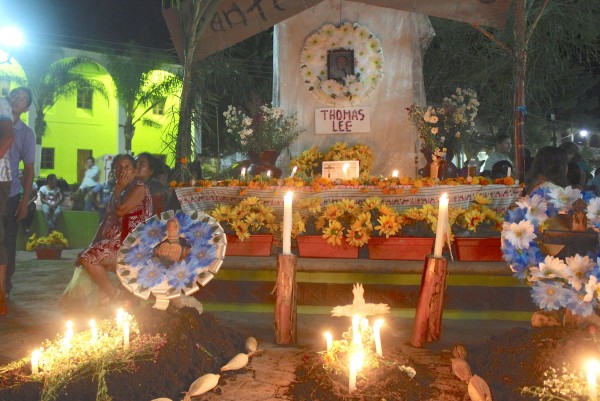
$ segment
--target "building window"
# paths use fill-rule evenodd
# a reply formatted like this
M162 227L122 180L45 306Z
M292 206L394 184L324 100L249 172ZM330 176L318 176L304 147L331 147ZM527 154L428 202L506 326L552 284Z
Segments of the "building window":
M40 165L41 169L54 169L54 161L55 149L53 148L42 148L41 153L41 161Z
M3 80L0 80L0 92L1 96L6 97L9 95L10 89L10 81L5 79L1 79Z
M164 115L165 107L165 102L164 100L160 102L153 107L152 111L154 115Z
M91 89L78 89L77 92L77 108L91 110L92 108L92 104L93 90Z

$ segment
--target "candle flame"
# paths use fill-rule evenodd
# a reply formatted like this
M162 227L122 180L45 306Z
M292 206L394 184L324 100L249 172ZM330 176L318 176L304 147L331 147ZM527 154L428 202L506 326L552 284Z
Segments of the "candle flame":
M374 329L378 329L382 327L384 323L384 321L383 319L379 319L375 321L373 327L374 325Z
M392 177L396 178L400 175L399 174L398 170L394 170L392 174Z

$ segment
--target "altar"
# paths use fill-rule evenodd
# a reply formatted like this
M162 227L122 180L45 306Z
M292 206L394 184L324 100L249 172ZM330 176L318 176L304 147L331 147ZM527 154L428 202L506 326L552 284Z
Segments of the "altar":
M414 207L418 207L428 204L437 204L442 193L448 193L449 206L467 208L477 194L488 198L492 200L488 206L498 211L505 210L520 196L522 189L520 185L509 186L505 185L492 184L490 185L438 185L430 187L416 188L410 185L397 187L403 191L398 194L388 194L376 186L337 186L331 189L315 190L310 187L294 188L282 186L271 186L264 189L251 189L239 186L202 188L196 187L180 187L175 190L182 208L186 212L201 211L205 212L213 209L217 204L236 205L244 198L254 196L260 198L264 204L274 208L277 214L283 215L283 198L286 192L290 190L294 192L294 202L309 198L320 198L326 204L343 199L355 200L359 204L372 197L379 197L383 203L392 207L399 212Z

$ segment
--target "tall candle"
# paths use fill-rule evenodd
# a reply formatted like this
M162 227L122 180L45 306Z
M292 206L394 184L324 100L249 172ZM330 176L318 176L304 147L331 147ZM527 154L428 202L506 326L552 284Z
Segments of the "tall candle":
M71 340L73 336L73 324L71 321L67 321L66 326L66 328L64 340L64 345L66 348L70 348L71 344Z
M356 388L356 380L357 372L359 371L362 364L362 355L358 353L353 353L350 360L349 373L349 393L355 392Z
M396 178L400 175L399 174L398 170L394 170L392 174L392 177Z
M349 169L349 165L348 163L344 163L342 170L343 172L344 177L348 176L347 175L348 169Z
M246 173L246 169L244 166L241 171L241 176L242 180L245 180Z
M125 318L125 313L123 309L119 308L117 311L116 319L117 327L120 328L122 327L123 322Z
M510 177L512 172L512 171L511 167L508 167L507 170L507 177Z
M39 363L40 355L41 353L39 349L32 351L31 360L31 366L32 374L38 374L39 372Z
M588 392L590 401L598 401L597 394L597 378L596 380L599 365L597 360L593 359L587 363L587 370Z
M284 197L284 203L283 226L283 255L291 255L291 241L292 219L292 206L293 192L288 191Z
M91 319L89 323L90 325L91 337L91 341L94 342L97 340L98 336L98 330L94 319Z
M124 349L128 349L130 340L129 339L130 329L130 325L128 320L125 320L123 323L123 341Z
M448 206L449 200L446 192L440 197L439 208L437 226L435 242L434 249L434 257L442 257L442 252L446 237L446 233L448 222Z
M332 336L330 332L325 332L324 335L326 339L327 348L327 352L328 350L329 352L332 346Z
M290 178L294 177L294 176L297 171L297 166L294 166L291 173Z
M378 319L374 324L373 326L373 330L375 342L376 353L380 356L382 356L382 350L380 334L380 329L383 324L383 320L382 319Z
M268 170L266 174L268 178L269 177L270 179L272 172L271 174L271 170Z

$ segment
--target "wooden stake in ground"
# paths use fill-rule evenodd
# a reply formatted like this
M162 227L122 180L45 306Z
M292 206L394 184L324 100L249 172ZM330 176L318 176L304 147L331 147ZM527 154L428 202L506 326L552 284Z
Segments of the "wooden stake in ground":
M275 338L277 344L287 344L296 343L297 339L297 314L296 293L297 289L296 274L297 257L294 255L280 254L278 257L277 278L275 290L276 299L275 302Z
M425 260L421 283L420 292L416 310L414 327L411 341L411 345L415 347L422 347L425 343L439 340L441 336L441 322L443 310L443 303L446 285L447 261L444 257L435 257L432 255L428 255Z

